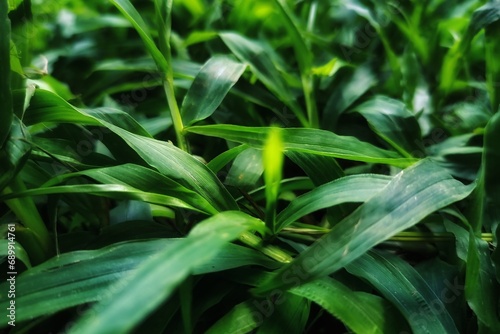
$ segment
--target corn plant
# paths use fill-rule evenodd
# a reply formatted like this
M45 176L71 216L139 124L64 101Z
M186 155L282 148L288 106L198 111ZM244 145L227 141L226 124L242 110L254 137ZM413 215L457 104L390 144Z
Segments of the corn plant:
M0 0L0 212L2 268L0 290L1 327L8 333L438 333L500 333L500 254L497 248L500 217L500 64L500 3L496 1L385 1L335 0L327 1L247 0L58 1Z

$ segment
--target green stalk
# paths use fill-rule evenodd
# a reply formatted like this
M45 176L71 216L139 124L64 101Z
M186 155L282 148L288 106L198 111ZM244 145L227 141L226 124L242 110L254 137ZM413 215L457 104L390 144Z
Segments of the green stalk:
M309 46L304 39L295 21L295 18L292 12L288 7L286 1L282 0L275 0L274 2L280 11L286 27L292 38L295 55L300 68L302 86L306 103L306 107L308 122L308 127L318 128L319 124L316 103L314 96L314 90L313 79L311 71L313 55L312 54ZM309 28L311 29L314 22L314 12L311 12L311 16L309 18ZM312 5L312 10L314 11L316 7ZM302 125L306 123L301 120ZM295 110L292 111L297 114Z
M170 43L171 37L171 13L173 0L169 0L163 1L159 0L155 0L155 6L159 37L159 48L165 58L167 63L167 67L163 84L174 127L179 148L185 151L188 151L188 146L183 133L184 127L179 107L176 100L173 82L173 75L171 49Z

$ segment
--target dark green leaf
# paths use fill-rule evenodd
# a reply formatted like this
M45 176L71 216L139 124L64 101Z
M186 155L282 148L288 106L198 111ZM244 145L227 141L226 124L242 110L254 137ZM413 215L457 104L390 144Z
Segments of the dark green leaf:
M348 264L382 241L386 240L397 233L416 224L425 217L439 209L464 198L472 191L474 186L466 186L450 177L444 170L428 160L423 160L393 177L387 186L338 224L326 235L302 253L291 263L280 269L274 277L257 288L254 293L263 294L278 288L288 288L332 273ZM305 274L300 276L294 274L294 270L300 270Z

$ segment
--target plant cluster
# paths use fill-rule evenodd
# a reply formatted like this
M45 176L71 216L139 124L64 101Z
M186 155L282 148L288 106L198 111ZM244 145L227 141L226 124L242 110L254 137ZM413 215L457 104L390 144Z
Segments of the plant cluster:
M0 326L11 333L391 333L500 333L500 252L497 248L500 217L500 1L471 0L382 1L378 0L154 0L148 1L0 0L0 215L2 268L0 290Z

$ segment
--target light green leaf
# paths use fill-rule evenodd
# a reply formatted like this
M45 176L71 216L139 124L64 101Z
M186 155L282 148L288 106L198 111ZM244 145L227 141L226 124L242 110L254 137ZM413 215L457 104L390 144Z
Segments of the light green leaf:
M264 175L266 199L266 224L273 234L276 232L275 228L276 210L281 180L282 180L282 171L284 158L283 155L283 141L281 132L282 128L271 128L263 148L263 155Z

